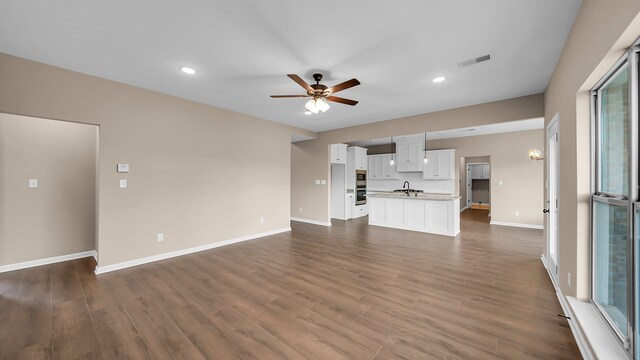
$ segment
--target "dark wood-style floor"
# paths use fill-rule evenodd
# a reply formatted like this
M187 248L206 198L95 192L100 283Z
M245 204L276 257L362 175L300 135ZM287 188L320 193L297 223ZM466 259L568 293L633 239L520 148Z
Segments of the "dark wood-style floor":
M463 213L462 234L454 238L369 226L364 219L334 222L331 228L293 222L293 232L277 235L98 276L93 274L93 258L0 274L0 358L7 359L290 359L532 359L577 359L581 357L566 321L556 315L562 311L540 259L543 239L541 231L488 225L487 211L468 210Z

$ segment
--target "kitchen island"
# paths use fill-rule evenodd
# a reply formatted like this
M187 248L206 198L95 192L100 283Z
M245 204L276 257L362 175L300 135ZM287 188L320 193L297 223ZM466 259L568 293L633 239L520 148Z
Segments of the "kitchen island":
M450 236L456 236L460 231L460 212L459 197L450 195L411 193L407 197L406 193L391 192L371 192L366 195L369 208L369 224L373 225L417 231Z

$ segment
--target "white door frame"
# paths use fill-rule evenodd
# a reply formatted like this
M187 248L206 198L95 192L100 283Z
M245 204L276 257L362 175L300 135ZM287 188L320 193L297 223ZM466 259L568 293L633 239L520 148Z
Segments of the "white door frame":
M471 165L487 165L491 166L491 164L489 163L484 162L482 163L467 163L466 170L466 192L467 196L466 197L467 203L465 204L467 208L471 208L472 204L472 188L471 190L472 180L470 175L471 171Z
M559 148L560 144L559 137L559 114L556 114L546 128L545 137L545 150L546 154L545 159L547 173L547 177L545 183L547 190L546 211L546 244L545 259L548 271L552 276L553 280L558 284L559 248L559 209L560 205L559 200L560 189L559 184Z

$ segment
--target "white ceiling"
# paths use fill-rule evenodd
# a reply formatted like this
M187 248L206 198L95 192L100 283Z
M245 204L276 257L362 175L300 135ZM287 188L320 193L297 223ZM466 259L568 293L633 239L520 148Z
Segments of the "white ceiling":
M427 133L427 140L434 140L467 137L503 133L532 130L544 128L544 118L537 118L533 119L523 120L518 121L499 123L472 127L453 129ZM390 137L359 141L350 143L350 145L365 147L388 144L392 141ZM393 137L394 142L420 142L424 141L424 133L412 134Z
M3 0L0 13L0 51L21 57L133 85L315 131L320 131L537 93L544 91L580 5L581 0L457 0L349 1L327 0L320 2L293 0L266 1L254 0L181 1L153 0L124 1L46 0ZM340 96L361 101L354 107L334 103L321 120L303 114L305 99L270 99L271 94L303 94L303 89L286 77L287 72L298 74L309 82L314 71L323 73L328 86L356 77L363 85L341 92ZM457 66L459 62L489 53L494 57L491 61L462 69ZM178 69L185 64L199 70L195 76L184 76ZM448 77L444 83L434 84L431 79L440 75Z

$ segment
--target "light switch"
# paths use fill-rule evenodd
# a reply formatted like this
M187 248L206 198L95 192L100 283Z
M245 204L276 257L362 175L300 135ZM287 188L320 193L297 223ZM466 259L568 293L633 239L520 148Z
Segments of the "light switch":
M28 184L29 188L38 188L38 179L29 179Z
M127 179L120 179L120 188L127 188Z
M117 172L120 173L128 173L129 171L129 164L117 164Z
M316 185L320 185L321 183L321 181L317 179L316 178L315 183Z
M503 180L499 180L499 185L502 186L503 184Z
M325 180L321 180L321 185L326 185L327 183L327 181Z

